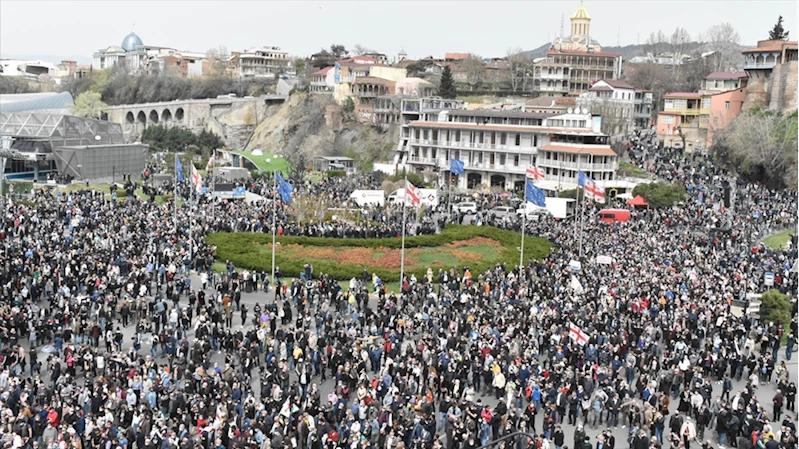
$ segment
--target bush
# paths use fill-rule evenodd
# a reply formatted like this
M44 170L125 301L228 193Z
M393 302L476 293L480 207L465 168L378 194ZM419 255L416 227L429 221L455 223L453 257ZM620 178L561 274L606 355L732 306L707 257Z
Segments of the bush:
M580 188L574 188L576 189L572 189L561 191L559 197L561 198L582 199L584 194L584 189Z
M347 174L345 170L328 170L326 173L326 177L329 178L342 178L346 177Z
M655 182L654 183L640 184L633 189L633 196L641 195L648 203L651 207L658 208L663 208L672 207L675 202L679 203L685 199L686 195L686 190L683 184L671 184Z
M787 295L781 293L777 290L772 289L764 293L761 298L760 314L762 322L766 324L773 322L775 325L782 324L784 329L789 329L791 318L792 305Z
M440 234L432 235L405 237L405 248L434 247L457 241L480 237L488 238L498 242L502 245L498 259L491 261L470 262L469 266L473 274L477 275L493 268L496 262L505 263L510 267L518 265L519 255L520 234L487 226L462 226L449 224ZM218 259L229 260L239 267L271 272L271 235L267 233L218 233L205 236L208 243L217 247ZM328 274L339 280L344 280L359 276L364 268L375 273L385 281L399 281L399 270L374 267L364 264L342 264L329 260L288 259L278 252L275 259L282 272L290 276L299 276L306 263L313 263L315 271ZM298 244L302 246L334 247L401 248L401 238L373 239L350 239L285 236L276 238L281 245ZM525 236L525 258L542 259L549 253L550 242L537 237ZM427 267L413 271L408 269L408 274L415 274L419 279L425 274ZM451 268L441 265L430 264L430 268Z
M407 180L412 184L417 187L425 187L426 185L423 179L418 173L412 172L408 172L407 175ZM406 175L406 170L401 170L403 171L397 173L396 175L390 176L387 179L392 182L395 182L404 180Z

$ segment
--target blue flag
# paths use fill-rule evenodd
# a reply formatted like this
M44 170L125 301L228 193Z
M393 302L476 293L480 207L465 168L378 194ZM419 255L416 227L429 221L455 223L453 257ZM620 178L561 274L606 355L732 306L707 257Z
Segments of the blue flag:
M457 175L462 175L464 172L464 162L456 159L451 159L450 166L450 172Z
M175 155L176 159L177 181L181 183L184 179L183 174L183 168L178 156L177 154L176 156Z
M582 171L578 171L578 186L581 187L585 187L587 178L589 181L590 179Z
M537 206L542 207L546 207L545 198L546 198L545 194L543 190L533 185L532 181L528 180L526 183L525 196L525 200L532 203Z
M283 179L279 172L276 172L276 175L278 183L278 192L281 196L282 200L286 203L290 203L292 198L292 192L294 191L294 187L289 183Z

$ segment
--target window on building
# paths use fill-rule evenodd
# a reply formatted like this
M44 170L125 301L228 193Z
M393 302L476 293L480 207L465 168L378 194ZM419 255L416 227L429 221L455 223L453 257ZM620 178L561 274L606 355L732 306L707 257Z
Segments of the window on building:
M436 159L437 157L437 149L435 148L431 148L431 157L432 159Z
M479 135L479 143L482 144L484 143L484 134L485 134L482 130Z
M730 101L725 101L725 110L729 110L730 106Z
M455 142L460 142L461 134L460 130L456 130L455 133Z
M430 130L425 129L423 132L423 138L424 140L428 140L428 131Z
M438 130L433 130L432 133L432 139L435 141L439 140L438 139Z
M533 147L537 147L538 145L538 136L535 134L533 134Z
M521 140L521 136L518 132L515 136L515 146L520 146Z
M478 156L478 164L482 164L483 162L483 152L477 152Z
M420 131L421 130L417 129L415 131L415 138L417 141L420 137Z
M661 116L661 123L664 124L674 124L675 122L674 116L668 115L665 115Z
M506 155L503 153L499 155L499 163L502 167L503 166L506 164Z
M513 157L513 163L515 167L518 167L520 163L520 156L517 154L516 153Z
M500 145L506 145L507 137L507 133L501 133L500 136Z

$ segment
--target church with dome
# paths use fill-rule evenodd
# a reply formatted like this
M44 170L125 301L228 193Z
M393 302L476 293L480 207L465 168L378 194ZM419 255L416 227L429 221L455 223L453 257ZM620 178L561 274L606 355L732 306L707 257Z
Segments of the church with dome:
M596 40L592 40L590 32L591 17L582 4L570 18L570 32L568 36L562 36L555 39L553 43L554 50L573 51L589 51L589 49L597 52L601 51L601 46Z
M97 70L102 70L117 66L124 67L132 74L152 73L169 71L185 77L201 76L205 69L204 64L205 54L177 50L173 48L148 45L144 44L142 40L135 32L131 32L123 38L120 46L113 45L99 50L93 54L93 60L92 69Z

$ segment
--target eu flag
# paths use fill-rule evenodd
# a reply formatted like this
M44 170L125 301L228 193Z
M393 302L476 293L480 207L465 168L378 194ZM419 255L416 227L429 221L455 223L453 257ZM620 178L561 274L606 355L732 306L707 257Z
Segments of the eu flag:
M584 172L580 171L578 173L578 186L581 187L585 187L586 183L586 179L591 179L587 177Z
M279 172L276 172L276 175L278 183L278 192L281 196L282 200L286 203L290 203L292 198L292 194L294 187L289 183L281 176Z
M537 206L542 207L546 207L545 198L546 198L545 194L543 190L537 187L529 179L526 182L525 196L525 200L532 203Z
M457 175L462 175L464 172L464 162L456 159L451 159L450 168L450 172Z
M178 155L175 155L176 159L176 163L177 177L178 182L182 182L184 180L183 173L183 168L179 158Z

